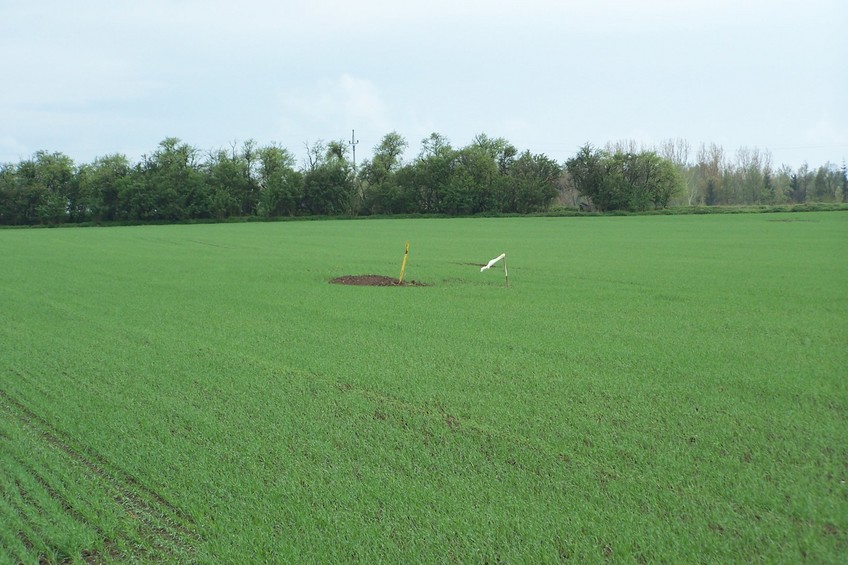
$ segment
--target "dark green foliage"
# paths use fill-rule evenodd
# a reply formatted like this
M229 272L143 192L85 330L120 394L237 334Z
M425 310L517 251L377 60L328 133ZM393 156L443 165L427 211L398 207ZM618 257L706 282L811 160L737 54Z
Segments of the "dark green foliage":
M225 221L229 218L269 218L305 215L474 215L547 213L556 205L587 213L645 212L675 206L732 206L848 202L848 169L828 163L814 170L809 167L772 169L769 154L741 148L732 162L719 145L702 146L693 165L687 161L688 144L668 141L658 152L637 149L635 143L619 143L602 150L586 145L563 165L545 155L519 150L505 139L479 134L466 147L454 148L445 136L435 133L422 140L419 155L409 162L402 159L409 143L397 132L390 132L375 146L373 156L356 168L348 155L349 145L341 140L308 145L304 167L298 170L291 152L274 144L260 148L253 140L201 154L199 150L174 137L164 139L152 154L132 165L123 154L108 155L78 166L65 154L40 151L16 164L0 164L0 225L56 225L69 223Z
M505 168L507 175L506 182L501 183L500 189L497 195L497 207L499 211L507 213L531 213L545 210L557 195L557 181L562 175L562 167L553 160L543 155L532 155L529 151L525 151L517 159L511 160Z
M455 151L443 138L439 138L434 134L427 140L421 141L424 149L416 162L406 167L399 172L399 183L402 192L407 192L414 197L417 209L423 213L443 213L445 193L453 172L453 159Z
M471 146L455 152L451 164L451 174L444 189L443 206L442 212L452 215L466 215L479 213L493 208L494 192L499 180L497 165L488 153L483 148Z
M608 193L608 188L605 182L607 175L602 160L602 153L588 144L580 148L576 156L566 161L566 168L574 185L581 194L590 194L595 206L602 210L608 209L613 203L612 195Z
M354 209L355 195L355 186L352 171L347 163L341 159L333 158L304 174L302 206L311 215L339 215L351 213Z
M583 146L575 157L567 161L566 166L578 191L585 197L590 199L595 207L602 211L613 210L623 210L640 211L666 207L673 196L682 190L683 183L679 173L672 162L659 156L653 152L627 153L620 152L612 153L594 149L589 145Z
M14 225L25 224L58 224L67 221L84 221L85 215L80 196L78 179L76 175L73 161L63 154L38 151L32 159L22 161L15 166L11 165L4 166L0 185L0 204L3 208L0 212L0 218L5 223Z
M258 208L259 213L266 217L293 215L296 211L301 196L302 186L302 178L293 168L295 158L285 149L275 145L267 146L258 150L259 168L259 184L260 190Z
M82 165L79 169L78 174L81 194L85 204L85 208L91 220L98 221L112 221L118 219L120 207L120 195L121 185L126 182L131 171L130 165L126 157L122 155L114 155L95 159L93 164Z
M708 207L716 204L716 183L715 179L710 178L707 182L706 188L705 203Z
M359 180L363 185L363 199L361 207L362 212L368 214L395 214L408 212L414 209L406 194L398 184L397 172L402 166L402 155L408 144L405 139L396 132L391 132L384 137L380 144L376 147L373 160L363 162L359 175Z
M176 221L197 217L210 217L209 188L205 176L201 173L197 161L197 150L175 138L167 138L161 142L158 149L150 156L144 158L141 164L136 167L134 178L125 188L124 193L128 204L125 208L128 220L153 220Z
M17 178L12 166L0 164L0 224L10 225L19 223L16 216L18 209L15 199L17 184Z
M422 141L423 150L414 162L400 168L393 174L385 175L376 188L372 185L366 203L378 202L382 204L378 211L436 213L452 215L469 215L489 212L512 213L523 213L546 210L557 195L555 182L562 176L562 169L556 162L542 155L532 155L527 151L516 160L517 150L503 139L492 139L483 134L478 135L472 144L460 149L454 149L444 137L434 134ZM369 212L377 212L375 205Z
M410 192L405 190L398 184L397 175L392 176L376 184L369 185L364 193L361 207L361 211L365 214L373 215L388 214L399 214L408 213L414 209L414 204L410 198Z
M212 211L215 217L223 218L233 215L246 215L256 208L256 201L257 191L250 180L246 163L234 150L231 154L221 149L211 157L211 161L207 166L207 183L212 194L214 204Z
M119 183L118 195L120 204L120 214L119 219L124 220L152 220L156 219L156 207L154 199L155 194L151 191L145 185L142 171L140 166L136 166L133 174L127 177L124 181Z
M808 176L806 166L804 166L795 174L791 174L789 184L790 190L788 195L791 201L797 203L805 202L807 195Z

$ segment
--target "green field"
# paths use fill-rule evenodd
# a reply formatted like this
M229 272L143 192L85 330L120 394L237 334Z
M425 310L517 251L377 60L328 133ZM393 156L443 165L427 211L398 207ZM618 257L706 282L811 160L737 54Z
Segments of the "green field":
M75 562L558 562L845 562L848 540L848 213L819 213L561 218L367 220L0 231L0 563ZM406 277L431 284L425 287L354 287L327 284L332 277L353 274L398 275L405 240L411 241ZM498 267L482 274L474 264L508 252L510 289Z

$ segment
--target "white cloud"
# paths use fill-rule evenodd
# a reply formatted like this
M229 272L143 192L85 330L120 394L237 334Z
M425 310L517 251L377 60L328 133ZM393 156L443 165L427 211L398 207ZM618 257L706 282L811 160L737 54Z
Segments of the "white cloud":
M367 121L372 124L384 127L388 124L387 113L387 107L376 86L368 80L359 79L344 73L338 81L338 85L331 88L339 91L345 117L353 121Z
M848 131L837 128L832 119L826 118L821 118L815 123L808 127L804 133L804 141L808 144L813 145L842 147L843 149L848 148Z
M281 96L281 102L284 124L293 124L298 121L305 119L313 126L316 133L324 131L343 132L361 125L373 130L383 130L386 134L391 128L389 110L377 86L371 80L355 77L349 74L343 74L335 79L323 79L309 89L284 92Z
M641 143L674 137L739 146L845 145L846 116L840 96L848 87L839 57L848 50L848 41L838 25L848 19L848 4L842 0L750 0L742 3L731 0L571 0L386 2L382 0L241 0L152 0L143 3L118 0L92 0L88 2L0 0L0 53L4 53L4 87L0 91L0 160L16 158L21 150L58 149L81 161L106 153L154 148L156 141L172 134L201 147L215 147L235 138L278 142L296 151L305 141L340 139L355 129L365 151L391 130L405 136L416 154L420 140L436 130L460 147L479 132L505 137L517 146L565 160L582 143L638 136ZM787 161L801 159L787 151Z
M29 157L32 151L17 139L9 135L0 137L0 165L8 162L11 163L18 162Z

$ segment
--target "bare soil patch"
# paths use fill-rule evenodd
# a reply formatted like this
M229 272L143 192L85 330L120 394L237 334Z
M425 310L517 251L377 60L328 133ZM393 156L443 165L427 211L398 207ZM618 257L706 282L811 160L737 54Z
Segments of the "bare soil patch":
M406 280L401 283L396 278L379 275L347 275L335 278L329 281L332 284L338 284L358 286L429 286L428 284L413 280Z

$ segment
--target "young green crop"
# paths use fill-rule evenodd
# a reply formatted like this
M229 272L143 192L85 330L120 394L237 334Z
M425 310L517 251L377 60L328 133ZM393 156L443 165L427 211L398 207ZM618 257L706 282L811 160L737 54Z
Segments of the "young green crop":
M0 524L0 556L10 562L70 559L104 561L352 561L702 561L835 562L848 551L846 335L848 273L843 254L848 216L837 212L760 215L347 221L0 231L0 313ZM405 279L430 283L425 287L356 287L327 284L334 277L353 274L398 275L407 239L411 244ZM497 267L481 274L478 265L506 251L511 289Z

